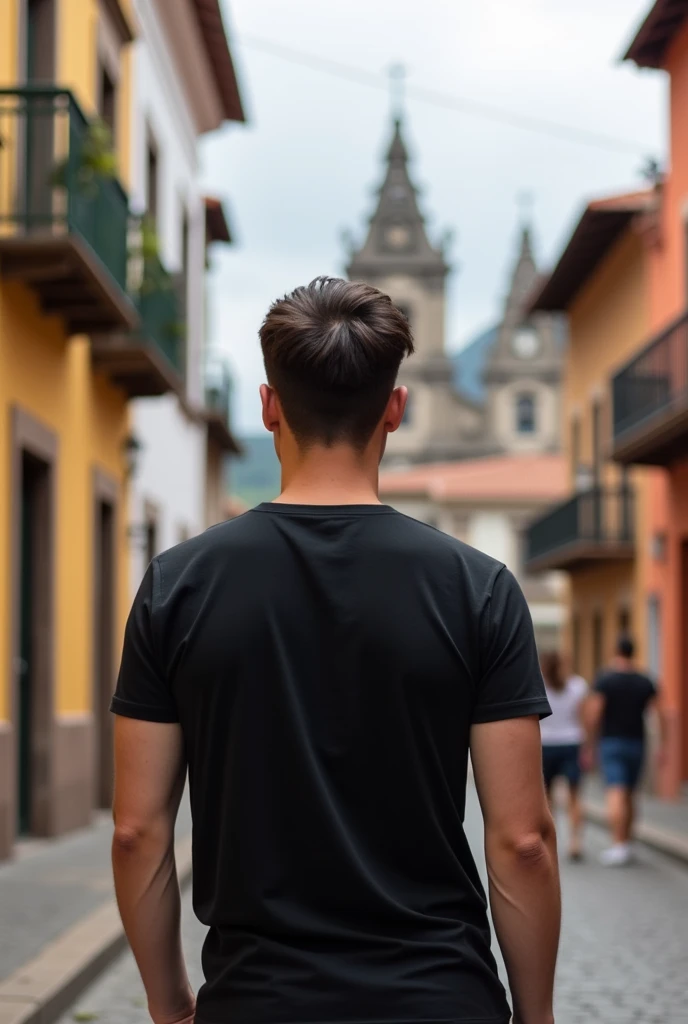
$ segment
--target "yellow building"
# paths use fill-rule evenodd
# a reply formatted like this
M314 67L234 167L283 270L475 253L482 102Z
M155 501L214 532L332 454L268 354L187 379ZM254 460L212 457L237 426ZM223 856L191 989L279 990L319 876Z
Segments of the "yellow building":
M129 599L127 521L128 397L164 392L175 380L156 345L155 302L148 294L146 311L127 295L127 276L131 263L125 171L129 167L130 51L133 23L129 0L4 0L0 5L0 504L0 857L9 853L18 832L51 836L88 822L92 808L108 801L110 785L110 737L107 707Z
M534 310L567 313L570 333L565 372L563 437L569 464L571 497L532 524L527 536L529 570L565 570L569 578L568 640L574 668L590 681L612 654L619 633L632 633L638 642L640 659L652 662L658 639L646 601L646 581L651 553L643 538L648 536L644 525L650 510L652 471L639 468L628 469L612 462L611 399L609 381L615 371L634 355L650 329L649 256L647 241L652 229L657 196L650 191L589 203L555 268L533 303Z

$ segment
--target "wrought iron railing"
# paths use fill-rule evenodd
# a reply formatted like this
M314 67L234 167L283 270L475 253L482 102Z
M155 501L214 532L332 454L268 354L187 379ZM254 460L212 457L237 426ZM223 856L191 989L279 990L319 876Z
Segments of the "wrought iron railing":
M615 489L606 489L598 486L575 495L570 499L554 508L531 525L526 533L526 562L531 563L580 545L610 548L633 544L635 528L633 491L628 486Z
M87 119L70 90L40 86L25 86L20 88L0 89L0 234L30 237L35 234L76 235L90 247L122 289L126 289L128 203L127 196L114 173L114 156L104 143L106 129L99 123Z
M626 435L661 414L688 408L688 311L652 341L613 378L613 428L614 440L617 444Z
M208 410L222 417L228 427L230 426L232 379L228 366L223 360L216 358L208 359L206 370L205 402Z
M185 347L184 343L186 328L180 314L179 294L173 276L165 269L158 256L148 256L145 261L136 303L141 319L141 324L138 333L154 343L178 373L183 377L185 368Z

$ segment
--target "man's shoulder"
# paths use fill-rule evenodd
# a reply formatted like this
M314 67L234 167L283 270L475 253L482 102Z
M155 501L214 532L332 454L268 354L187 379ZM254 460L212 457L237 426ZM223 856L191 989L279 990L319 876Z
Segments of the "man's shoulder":
M184 575L198 570L211 563L222 553L226 553L233 548L239 549L244 546L259 532L260 522L259 518L252 510L240 516L208 528L203 532L164 551L153 559L158 568L161 582L164 586Z
M401 513L397 513L396 520L400 534L403 534L405 543L409 548L417 551L421 554L436 554L443 559L448 560L477 581L492 582L505 568L504 563L461 540L431 525Z

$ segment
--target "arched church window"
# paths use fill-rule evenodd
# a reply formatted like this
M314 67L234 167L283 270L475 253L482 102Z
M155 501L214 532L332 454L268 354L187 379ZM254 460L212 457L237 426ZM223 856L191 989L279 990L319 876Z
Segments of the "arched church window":
M534 433L536 429L536 407L535 396L531 394L521 394L517 396L516 405L516 425L518 433L523 434Z

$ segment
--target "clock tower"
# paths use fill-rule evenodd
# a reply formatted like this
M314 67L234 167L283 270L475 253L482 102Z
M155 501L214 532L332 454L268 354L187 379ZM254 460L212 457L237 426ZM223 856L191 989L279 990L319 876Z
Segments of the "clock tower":
M377 207L370 219L367 235L361 247L350 251L347 272L350 279L366 281L388 294L409 319L414 337L416 353L402 365L399 382L409 388L409 400L405 420L398 431L389 438L386 461L393 464L451 460L465 457L480 440L483 412L480 407L458 393L453 384L454 372L452 363L445 351L445 283L449 271L444 244L434 245L428 237L425 222L418 204L418 192L410 177L408 152L403 138L401 118L394 120L391 142L387 151L385 176L378 193Z
M564 332L562 322L546 314L525 315L523 311L536 282L537 272L533 256L530 229L526 224L521 229L520 246L504 308L504 316L488 359L483 379L486 392L486 427L489 440L494 449L506 452L545 452L560 450L560 386L564 348Z

